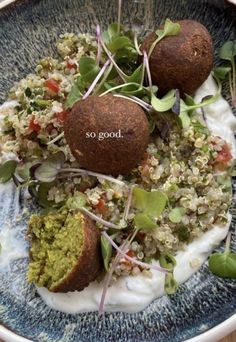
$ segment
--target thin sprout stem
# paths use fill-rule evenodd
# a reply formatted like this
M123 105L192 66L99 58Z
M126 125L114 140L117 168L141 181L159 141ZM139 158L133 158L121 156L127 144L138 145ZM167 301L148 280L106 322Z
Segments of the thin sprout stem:
M236 106L236 73L234 59L232 62L232 81L231 79L232 85L232 101L235 108Z
M104 313L105 300L109 285L110 285L112 278L114 272L118 264L121 257L120 255L120 258L116 257L112 263L112 264L109 271L106 275L104 280L104 284L102 293L99 306L99 315L103 315Z
M132 185L129 190L128 198L126 204L125 209L123 215L123 219L126 221L127 220L130 209L131 204L132 200L133 190L135 186L136 185Z
M145 73L145 69L146 67L144 62L143 65L141 79L141 83L140 81L141 85L142 87L144 83Z
M121 227L117 225L112 223L113 222L109 222L105 220L100 217L99 217L95 214L83 207L79 209L86 214L92 219L108 228L121 230L122 229Z
M233 98L235 98L236 96L236 76L235 63L233 59L232 64L232 82L233 94Z
M152 53L155 48L156 44L162 39L162 37L158 37L152 44L149 50L148 55L148 59L149 59Z
M147 73L148 81L150 89L151 87L152 89L152 79L150 70L148 57L146 51L144 51L144 63Z
M106 70L110 63L110 60L107 60L94 80L87 91L83 96L83 99L85 99L90 95L100 79Z
M111 88L107 90L98 96L103 96L113 91L124 87L125 86L132 85L136 85L140 86L140 84L133 82L127 82L129 83L125 83Z
M102 49L102 48L100 40L101 34L101 29L99 24L98 23L96 29L97 43L98 47L96 60L98 65L99 65L101 59Z
M106 81L106 80L110 73L113 67L113 64L110 64L108 68L103 76L103 77L101 81L97 86L98 87L94 90L94 94L97 94L103 85Z
M148 106L145 105L141 102L135 99L134 99L131 97L120 94L113 94L113 96L123 98L131 101L135 103L136 103L142 107L147 111L149 112L150 111L150 107L149 109Z
M234 92L233 88L233 84L232 75L230 71L229 76L229 83L231 98L233 99Z
M62 138L64 137L64 132L61 133L53 139L46 144L49 145L50 145L56 142Z
M137 33L136 35L135 33L134 38L134 43L136 50L138 54L138 55L142 56L143 54L140 49L138 43Z
M130 98L132 98L138 101L144 105L145 105L150 109L152 109L152 105L149 104L144 101L133 95L130 95Z
M229 253L230 251L231 236L231 232L229 232L227 236L225 247L225 253Z
M126 82L126 77L127 77L126 75L120 68L115 61L113 57L108 49L105 44L102 38L100 38L100 41L103 48L108 57L111 61L116 69L119 75L124 82Z
M69 172L72 173L82 174L90 176L93 176L102 179L118 184L122 186L126 186L126 184L122 181L110 176L94 172L88 170L73 168L64 168L59 171L59 173Z
M107 273L105 278L104 283L102 294L100 301L99 308L99 315L105 314L104 313L104 307L106 295L107 291L112 279L112 276L122 256L118 252L112 263L108 273ZM120 250L126 250L126 249L129 244L129 242L130 234L125 241L123 243L120 248L122 249Z
M121 12L122 4L122 0L118 0L118 22L117 31L117 35L121 34L120 33L121 23Z
M110 237L104 230L102 233L102 234L110 243L114 248L128 260L133 263L138 265L144 268L147 268L154 269L161 272L166 273L169 271L165 269L160 266L156 265L149 264L142 262L130 257L119 248L118 246Z

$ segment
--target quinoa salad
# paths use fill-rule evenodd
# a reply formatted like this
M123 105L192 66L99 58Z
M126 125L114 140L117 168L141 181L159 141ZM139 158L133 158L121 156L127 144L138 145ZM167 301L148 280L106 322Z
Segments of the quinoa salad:
M96 35L67 33L60 36L56 44L58 56L44 58L37 62L34 73L29 74L10 89L7 100L0 108L1 131L0 136L0 178L3 183L13 179L16 186L27 190L31 197L29 201L36 202L42 213L32 213L29 223L29 230L26 238L30 245L30 258L27 279L39 288L46 288L52 292L81 291L92 282L102 284L101 299L98 310L104 311L106 293L118 280L127 277L144 277L152 280L154 271L164 277L162 286L167 294L172 295L178 291L179 283L174 275L177 254L218 226L227 228L221 240L227 235L230 222L229 211L232 199L231 178L235 160L235 153L230 141L212 131L208 123L207 108L218 101L221 96L221 80L216 70L210 77L216 88L215 94L206 94L198 104L191 96L208 77L209 70L194 90L182 89L181 85L171 86L166 90L155 79L151 58L160 44L185 32L185 23L191 29L191 23L173 22L168 18L156 34L156 39L148 49L146 41L134 35L119 24L113 24L102 34L98 25ZM80 104L94 96L108 101L121 101L117 106L137 106L145 113L144 126L148 128L147 145L144 137L134 143L143 154L136 158L136 149L129 153L130 144L126 144L121 163L128 165L134 155L138 162L127 172L109 170L106 165L98 169L99 162L93 154L95 168L91 169L84 161L92 137L84 142L80 141L82 134L72 123L72 114L86 111L86 106L79 108ZM105 126L96 142L97 146L119 139L110 136ZM91 257L87 257L85 274L80 266L84 259L84 247L88 239L87 249ZM124 133L123 125L114 127L114 132ZM235 278L235 264L234 270L221 276ZM211 272L220 276L219 272L209 263ZM72 139L69 134L72 125L74 130ZM72 270L77 273L75 280L71 274ZM91 112L97 111L93 105ZM88 136L92 132L88 126ZM78 137L78 147L74 147ZM210 72L213 67L209 61Z

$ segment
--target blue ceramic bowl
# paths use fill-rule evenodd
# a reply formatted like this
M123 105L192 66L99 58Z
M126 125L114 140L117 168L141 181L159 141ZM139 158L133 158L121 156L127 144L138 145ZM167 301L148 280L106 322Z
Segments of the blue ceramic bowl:
M49 342L59 341L94 342L122 341L131 342L145 341L150 342L178 342L192 338L216 326L236 313L236 282L231 280L224 280L213 276L205 265L191 279L181 286L177 294L169 297L165 296L155 301L144 310L138 314L115 313L108 313L103 317L99 317L97 313L91 313L71 315L55 311L46 306L38 295L34 287L26 283L25 274L27 266L27 259L22 259L13 263L11 271L7 273L0 273L0 322L6 327L18 334L34 341ZM61 33L70 32L94 32L96 23L100 22L104 29L109 22L116 20L117 4L115 0L106 1L102 0L21 0L1 10L0 17L0 102L4 102L8 89L12 86L13 82L22 78L34 69L35 61L43 57L55 54L55 43ZM122 21L131 26L133 22L146 32L156 26L167 17L174 19L181 19L186 18L198 20L207 26L213 37L216 50L225 41L231 38L235 39L235 10L223 1L185 0L142 0L130 1L124 0L123 6ZM17 220L17 215L27 203L18 202L21 195L12 185L8 185L0 191L0 230L9 220L12 224L12 229L18 230L19 238L23 240L27 225L27 217L21 221ZM235 217L232 224L233 238L232 247L236 250L235 223ZM200 337L199 341L206 341L205 337ZM236 320L231 321L236 325Z

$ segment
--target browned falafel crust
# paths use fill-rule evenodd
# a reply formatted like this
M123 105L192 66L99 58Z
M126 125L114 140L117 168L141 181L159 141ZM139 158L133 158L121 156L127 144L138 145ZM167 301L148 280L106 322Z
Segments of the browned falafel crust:
M179 89L182 94L186 93L191 94L205 81L213 67L213 45L211 36L205 26L194 20L181 20L176 22L181 25L181 30L179 34L175 36L170 36L166 37L157 44L150 57L150 67L153 83L158 86L160 93L164 94L171 89ZM157 37L156 32L151 32L144 41L140 50L148 52L152 44Z
M67 117L64 127L66 139L73 154L81 166L89 170L106 174L111 174L115 176L129 173L142 159L147 147L149 140L149 126L147 118L141 107L135 103L127 99L119 98L109 94L101 97L97 96L91 96L84 100L81 100L76 103ZM120 138L110 137L99 141L97 138L101 132L104 133L118 132L120 130L122 137ZM86 134L93 132L96 134L96 138L86 138Z

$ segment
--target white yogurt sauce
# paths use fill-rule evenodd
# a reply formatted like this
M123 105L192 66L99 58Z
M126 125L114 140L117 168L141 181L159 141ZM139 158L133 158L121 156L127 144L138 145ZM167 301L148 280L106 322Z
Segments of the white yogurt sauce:
M16 193L14 204L14 218L5 220L0 223L0 273L10 271L12 261L19 259L28 257L28 250L26 241L23 237L19 238L17 235L21 229L23 229L22 225L17 224L18 219L18 215L20 211L19 206L19 199ZM12 199L11 196L8 196L7 193L12 193L14 186L11 182L7 184L0 184L0 191L4 199L4 208L7 212L8 208L10 208Z
M19 241L19 240L16 236L16 231L10 222L3 223L0 232L0 273L4 271L9 271L12 261L19 259L28 257L28 255L27 246L25 241Z
M1 105L0 106L0 134L2 131L3 123L6 113L10 112L8 111L10 110L14 111L14 108L19 104L17 101L13 100L9 101L7 101ZM8 160L18 160L18 158L16 154L12 152L7 152L3 151L1 152L0 163L3 163Z
M120 311L132 313L137 312L143 309L155 299L164 294L164 274L152 270L153 278L148 278L142 275L135 276L129 276L120 278L108 289L106 298L105 311ZM174 272L175 278L179 283L183 283L195 273L205 261L215 247L226 237L230 225L231 217L229 214L227 225L221 226L216 226L188 245L185 250L178 252L176 256L177 265ZM102 291L103 283L93 282L81 292L59 293L52 293L44 288L38 288L38 292L47 305L54 309L73 314L81 312L96 311L98 309ZM207 125L213 134L220 136L232 145L232 154L236 159L236 146L234 136L234 132L236 129L236 120L227 101L220 97L217 102L206 107L205 112L207 119ZM210 76L199 89L196 93L195 101L200 102L203 97L216 93L217 88L212 76Z

